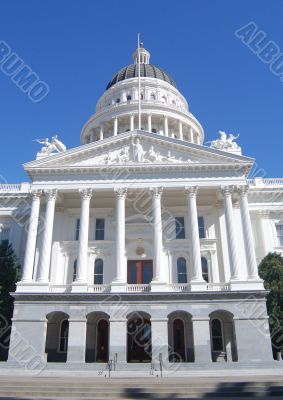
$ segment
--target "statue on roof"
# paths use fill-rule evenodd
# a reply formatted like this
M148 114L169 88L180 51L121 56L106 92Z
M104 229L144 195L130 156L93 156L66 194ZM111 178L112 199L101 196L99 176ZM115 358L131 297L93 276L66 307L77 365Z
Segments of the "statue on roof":
M241 147L234 141L238 139L240 135L239 134L235 136L232 133L227 135L227 133L223 131L219 131L219 139L214 140L207 143L210 143L210 148L232 152L239 154L241 154Z
M58 139L58 135L56 135L51 138L50 142L48 138L40 139L35 139L36 142L43 145L43 146L40 151L40 152L37 153L37 157L41 157L50 155L54 153L60 153L66 151L66 146Z

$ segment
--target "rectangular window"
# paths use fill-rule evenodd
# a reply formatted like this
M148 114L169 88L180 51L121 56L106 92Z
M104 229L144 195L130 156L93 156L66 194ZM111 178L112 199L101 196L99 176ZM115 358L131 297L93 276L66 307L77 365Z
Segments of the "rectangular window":
M175 217L175 223L176 239L185 239L185 230L184 217Z
M5 226L2 230L1 235L1 244L9 244L10 238L10 228L6 227Z
M283 246L283 225L276 225L277 236L278 240L278 244L279 246Z
M76 226L75 235L75 239L76 241L79 240L80 228L80 219L79 217L76 221Z
M202 216L198 217L198 222L199 234L199 238L201 239L206 237L205 231L204 218L205 217Z
M95 240L104 240L105 224L105 219L99 218L96 219L95 236Z

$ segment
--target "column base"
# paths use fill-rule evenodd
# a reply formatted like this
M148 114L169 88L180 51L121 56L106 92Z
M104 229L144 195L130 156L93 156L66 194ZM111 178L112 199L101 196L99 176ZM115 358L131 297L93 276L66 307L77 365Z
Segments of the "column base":
M207 282L203 280L204 281L193 281L189 282L189 287L190 291L194 292L201 291L207 291Z
M167 284L165 282L155 281L153 280L150 284L151 293L152 292L166 292L167 290Z
M113 293L123 293L127 292L127 283L123 282L117 282L113 281L110 286L110 292Z
M258 279L254 280L247 280L245 281L231 280L229 284L230 288L230 290L264 290L264 286L263 281L264 280Z
M49 282L21 282L21 281L17 283L16 292L19 293L23 293L27 292L29 293L33 292L38 293L42 293L49 292Z
M86 282L73 282L72 285L71 292L74 293L84 293L82 292L86 293L88 290L88 286Z
M247 281L247 285L254 290L262 290L266 289L264 287L264 281L262 279L258 278L254 279L248 279Z

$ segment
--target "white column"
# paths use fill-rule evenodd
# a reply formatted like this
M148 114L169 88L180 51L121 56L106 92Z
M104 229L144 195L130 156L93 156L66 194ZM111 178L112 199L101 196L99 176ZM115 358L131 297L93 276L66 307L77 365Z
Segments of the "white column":
M77 268L76 283L80 283L87 284L87 273L88 251L89 227L89 216L90 202L92 195L92 190L88 188L80 190L81 200L80 226L79 239L79 250Z
M152 337L151 335L152 345L152 361L156 364L158 364L161 356L162 358L164 368L169 369L170 365L168 364L169 360L168 355L168 318L151 318L151 331Z
M205 317L196 317L192 318L193 328L194 348L195 364L202 363L208 364L212 362L211 357L211 348L210 329L209 318Z
M55 204L57 194L57 190L46 190L45 193L47 200L45 216L43 236L41 254L39 269L37 280L39 282L48 283L49 279L49 274L51 254L52 243L53 229L54 220Z
M234 220L232 200L232 196L233 188L229 186L221 188L224 199L225 222L226 224L227 239L229 255L231 272L231 281L240 280L240 271L238 263L238 255L236 237L236 233Z
M125 252L125 201L127 192L126 188L115 189L116 201L116 245L115 249L116 261L116 276L113 282L115 286L120 284L121 288L125 287L127 280Z
M152 117L150 113L149 112L147 119L147 128L150 133L152 130Z
M258 280L259 278L256 258L254 241L253 236L251 221L248 204L247 194L248 190L248 186L241 186L238 190L240 197L240 208L242 223L244 238L245 247L247 264L248 270L248 278L252 280Z
M194 134L193 129L190 125L189 127L190 141L192 143L194 143Z
M133 131L134 129L134 114L131 114L130 117L130 131Z
M197 144L200 145L200 138L198 133L197 136Z
M22 277L21 282L32 282L33 276L33 271L35 254L36 246L37 235L39 215L40 207L40 197L43 191L39 190L31 193L32 198L31 211L29 222L27 238L25 256L23 268L23 273Z
M179 121L179 139L182 140L183 140L183 126L182 121Z
M109 322L110 326L109 339L109 358L113 360L116 354L117 358L117 363L127 363L127 319L117 317L119 318L110 318Z
M94 142L95 140L95 134L94 130L92 130L92 134L90 136L90 142Z
M116 116L114 119L113 134L115 136L117 136L118 130L118 119Z
M190 187L186 187L185 190L187 201L188 218L189 226L189 234L190 250L192 262L192 275L191 284L200 282L199 283L203 284L205 283L202 276L201 258L200 247L199 231L198 224L198 219L196 201L196 196L198 189L197 185ZM192 286L191 288L193 291L194 289Z
M69 321L68 349L67 356L67 363L85 363L85 354L86 336L86 332L87 322L85 318L79 319L81 318L70 318Z
M103 140L104 136L103 125L100 125L100 140Z
M165 136L168 136L168 117L166 116L164 116L164 132Z
M164 284L164 279L162 275L162 222L161 201L161 197L163 189L164 188L159 187L151 189L152 199L152 205L153 217L152 221L153 227L153 277L153 283Z

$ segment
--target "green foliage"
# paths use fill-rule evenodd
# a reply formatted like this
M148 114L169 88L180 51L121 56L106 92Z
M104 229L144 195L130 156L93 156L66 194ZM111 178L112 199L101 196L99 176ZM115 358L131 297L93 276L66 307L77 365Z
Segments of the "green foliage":
M10 292L14 292L16 288L16 283L20 278L19 266L13 250L11 245L7 243L2 243L0 246L0 333L0 360L4 360L7 359L8 351L9 336L10 332L11 320L13 313L13 298L10 294Z
M270 291L267 297L267 308L270 319L270 325L272 341L273 348L275 352L279 351L283 351L283 258L279 254L275 253L269 253L261 262L259 266L259 275L264 281L265 288Z

